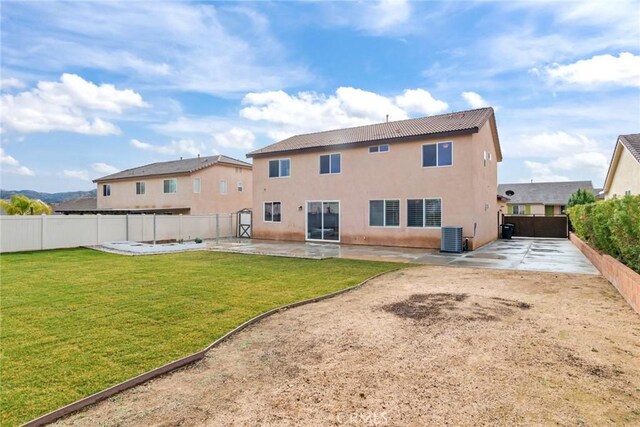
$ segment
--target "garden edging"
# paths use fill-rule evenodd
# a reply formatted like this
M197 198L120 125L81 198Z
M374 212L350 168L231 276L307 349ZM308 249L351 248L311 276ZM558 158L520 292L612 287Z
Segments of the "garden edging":
M218 346L249 326L263 319L279 312L300 306L317 302L334 297L359 288L382 275L398 271L399 267L388 271L382 272L368 278L356 285L341 290L317 297L288 304L265 312L245 322L216 340L204 349L200 351L157 368L125 381L41 416L22 425L21 427L32 427L45 425L53 422L65 416L78 411L107 398L161 376L203 359L208 351Z
M616 259L606 254L601 253L583 241L573 233L570 233L570 239L575 246L587 257L606 279L614 286L636 313L640 314L640 274L639 274Z

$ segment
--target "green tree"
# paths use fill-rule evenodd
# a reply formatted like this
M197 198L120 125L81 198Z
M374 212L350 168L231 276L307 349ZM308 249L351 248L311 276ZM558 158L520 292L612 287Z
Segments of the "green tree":
M585 189L578 189L571 195L566 206L570 207L592 203L596 201L594 196L592 192Z
M45 214L49 215L53 212L50 206L38 199L31 199L23 195L17 194L12 196L10 201L4 200L0 200L0 207L9 215L36 215Z

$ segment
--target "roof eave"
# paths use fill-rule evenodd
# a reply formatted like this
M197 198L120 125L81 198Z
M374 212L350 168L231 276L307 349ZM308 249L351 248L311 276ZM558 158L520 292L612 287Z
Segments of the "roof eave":
M281 150L265 152L260 152L257 150L246 155L247 158L255 158L268 157L285 154L320 151L330 151L339 148L349 148L361 146L409 142L444 137L466 135L480 132L478 126L466 129L409 136L371 140L321 146L306 147L297 149Z
M141 178L150 178L161 177L176 176L180 176L189 175L195 171L186 171L184 172L177 172L160 174L138 175L126 177L119 177L113 178L105 177L96 179L91 182L95 183L105 182L126 181Z

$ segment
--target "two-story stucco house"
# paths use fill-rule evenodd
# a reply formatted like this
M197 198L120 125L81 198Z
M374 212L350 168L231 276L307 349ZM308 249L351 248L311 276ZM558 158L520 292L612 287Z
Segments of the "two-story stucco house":
M114 211L169 212L195 215L200 214L229 213L252 207L252 165L223 155L217 155L164 162L154 163L126 170L94 180L97 185L97 210L103 212Z
M247 154L253 159L253 234L255 238L269 239L432 248L440 248L441 226L461 226L472 250L497 238L498 225L497 188L497 164L502 158L493 108L482 109L295 136Z
M640 194L640 134L632 134L628 135L620 135L616 143L605 182L603 191L606 199Z

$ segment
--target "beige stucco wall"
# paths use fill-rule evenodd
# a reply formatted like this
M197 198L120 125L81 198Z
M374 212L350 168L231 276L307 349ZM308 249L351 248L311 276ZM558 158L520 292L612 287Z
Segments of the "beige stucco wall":
M169 208L190 208L190 214L230 213L252 206L252 172L250 168L230 166L219 164L195 172L189 175L148 177L99 183L97 187L97 209L138 209ZM164 194L164 179L177 178L177 193ZM193 193L193 181L196 177L201 179L201 193ZM145 182L145 195L136 195L136 182ZM111 185L111 195L104 198L102 187L105 183ZM227 194L220 194L220 180L227 180ZM237 181L243 182L243 192L237 191Z
M388 153L368 153L368 147L344 148L323 152L319 151L254 159L253 175L254 181L253 205L254 211L253 233L255 238L305 241L306 201L333 200L340 202L341 243L436 248L440 247L440 228L407 228L406 199L431 198L442 197L442 226L462 226L465 237L477 236L469 242L476 248L497 238L498 208L496 199L497 183L496 155L490 126L488 122L477 134L462 136L391 144ZM400 199L400 228L369 227L369 200ZM422 168L422 143L432 143L453 141L453 166L447 167ZM341 174L319 175L319 155L337 152L342 153ZM291 161L291 176L287 178L268 178L268 160L288 157ZM265 200L282 202L282 222L272 223L263 221L263 208ZM484 166L483 154L485 150L492 153L492 159Z
M621 197L625 195L625 192L630 190L633 195L640 194L640 164L626 148L620 144L621 150L620 156L612 171L612 178L610 178L611 183L605 194L605 199L610 199L616 197Z

